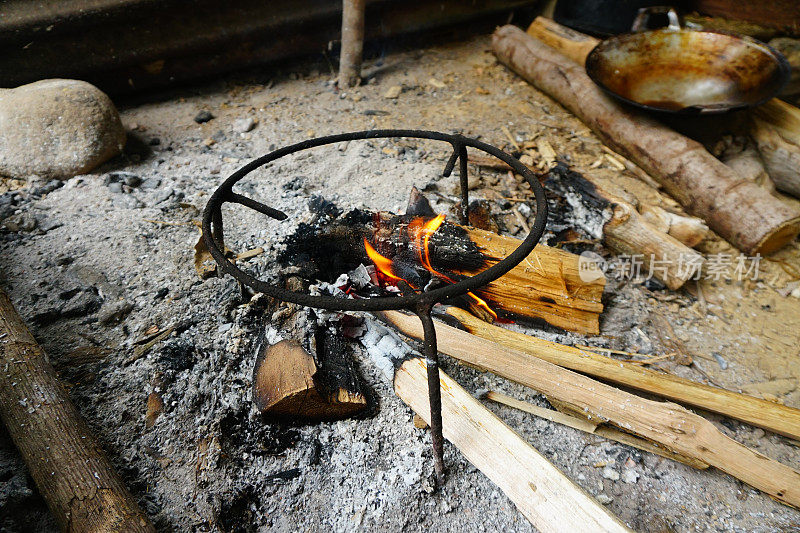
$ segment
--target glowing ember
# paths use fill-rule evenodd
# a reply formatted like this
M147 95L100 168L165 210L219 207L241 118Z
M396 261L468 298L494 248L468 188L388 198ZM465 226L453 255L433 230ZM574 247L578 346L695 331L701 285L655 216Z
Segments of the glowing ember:
M436 276L450 283L456 282L446 275L435 270L431 264L429 246L430 237L444 224L445 214L441 214L426 223L423 218L414 218L408 225L408 234L413 240L419 261L424 268ZM394 274L391 260L379 254L369 243L365 237L364 243L367 254L381 273L389 279L398 281L402 279ZM497 320L497 315L488 305L485 301L469 291L467 295L474 300L476 304Z

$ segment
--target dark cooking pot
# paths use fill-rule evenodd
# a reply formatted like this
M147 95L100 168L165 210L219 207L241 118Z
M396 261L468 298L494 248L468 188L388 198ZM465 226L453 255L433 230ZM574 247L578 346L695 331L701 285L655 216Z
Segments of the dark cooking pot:
M586 61L586 70L591 79L607 92L618 99L645 109L673 113L693 114L720 113L759 105L775 96L789 79L790 66L782 55L765 44L754 39L722 32L681 28L676 11L670 8L658 7L640 9L631 33L614 36L599 43L590 53ZM650 14L656 12L667 12L669 27L660 30L642 31Z

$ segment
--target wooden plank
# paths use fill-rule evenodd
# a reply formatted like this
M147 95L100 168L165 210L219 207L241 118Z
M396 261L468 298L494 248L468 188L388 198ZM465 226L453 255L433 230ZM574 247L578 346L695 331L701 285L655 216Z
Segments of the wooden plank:
M435 325L439 351L466 363L527 386L568 404L591 418L610 423L620 428L663 445L676 452L698 459L731 475L788 505L800 508L800 472L767 457L725 436L712 423L676 404L647 400L604 384L526 353L511 349L441 323ZM418 318L394 311L387 311L378 315L406 336L422 339L422 328Z
M588 531L626 532L631 531L609 511L568 478L510 428L446 374L440 370L440 385L442 392L442 419L444 436L457 447L466 458L500 488L514 503L523 515L542 533ZM421 417L430 424L426 364L421 358L413 358L403 363L395 373L394 382L395 393Z
M485 323L458 309L452 308L447 311L457 319L468 332L508 348L520 351L554 364L617 384L654 394L681 403L721 414L795 439L800 441L800 409L790 407L750 396L695 382L669 374L661 373L633 364L619 361L584 350L544 340L528 335Z

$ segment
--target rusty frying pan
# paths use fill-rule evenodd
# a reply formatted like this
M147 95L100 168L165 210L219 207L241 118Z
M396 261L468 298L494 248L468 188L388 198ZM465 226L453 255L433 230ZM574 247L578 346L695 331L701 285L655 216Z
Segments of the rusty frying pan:
M682 114L714 114L756 106L775 96L789 79L790 66L782 55L765 44L752 38L715 31L681 28L675 9L664 7L642 8L633 24L632 33L615 36L600 42L590 53L586 61L586 70L591 79L609 94L627 103L649 110ZM651 13L666 13L670 24L664 29L643 31Z

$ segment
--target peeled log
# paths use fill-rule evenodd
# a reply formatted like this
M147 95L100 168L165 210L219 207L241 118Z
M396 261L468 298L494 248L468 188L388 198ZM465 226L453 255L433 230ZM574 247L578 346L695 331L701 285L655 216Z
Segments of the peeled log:
M581 66L516 27L508 25L498 29L493 36L493 50L498 59L538 88L554 98L588 125L605 144L633 161L660 183L688 212L705 220L714 231L745 253L769 253L782 247L800 234L800 211L783 203L756 185L739 177L696 142L642 114L625 108L610 99L592 82Z

